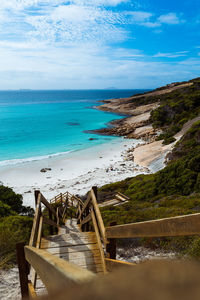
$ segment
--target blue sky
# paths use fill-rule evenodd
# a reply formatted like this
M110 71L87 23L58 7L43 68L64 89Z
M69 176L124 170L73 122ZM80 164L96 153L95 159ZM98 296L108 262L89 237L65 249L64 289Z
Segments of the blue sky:
M69 1L59 0L0 0L0 89L17 89L21 88L44 89L81 89L114 87L121 88L154 88L175 81L181 81L200 76L200 5L199 0L138 0L134 1L128 0L73 0Z

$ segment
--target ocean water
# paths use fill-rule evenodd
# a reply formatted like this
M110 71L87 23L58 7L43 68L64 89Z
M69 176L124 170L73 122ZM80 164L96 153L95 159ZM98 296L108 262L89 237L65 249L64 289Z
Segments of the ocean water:
M0 91L0 166L4 165L17 163L23 161L42 159L46 157L83 149L97 145L110 142L113 139L117 139L117 137L103 136L84 132L84 131L102 128L111 120L121 118L121 116L114 114L100 111L92 108L95 105L100 105L99 100L114 98L128 97L134 94L143 92L146 90L78 90L48 91L30 91L23 90L21 91ZM90 138L96 139L91 141Z

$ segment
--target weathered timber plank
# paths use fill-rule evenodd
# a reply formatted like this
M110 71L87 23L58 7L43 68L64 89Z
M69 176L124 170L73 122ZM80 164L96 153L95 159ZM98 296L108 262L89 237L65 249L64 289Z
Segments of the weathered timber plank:
M33 248L35 247L25 246L25 252L26 260L30 263L39 275L42 281L45 285L49 293L62 288L68 283L73 282L81 283L89 281L93 279L95 275L87 270L85 270L79 267L64 260L52 255L46 251L39 249Z
M68 260L70 261L82 259L87 260L87 261L91 259L99 259L100 257L99 251L96 251L96 253L92 253L91 251L84 251L82 252L74 252L61 254L59 253L55 254L55 255Z
M99 250L98 244L90 244L86 245L80 245L68 247L49 248L43 250L46 250L51 253L53 254L56 253L66 253L75 252L84 251L95 250ZM42 247L41 249L43 249Z
M116 204L113 205L115 206L120 206L128 202L128 200L124 201L122 201Z
M43 217L41 214L40 218L38 232L37 240L36 244L36 248L40 248L41 244L42 231L43 223ZM32 282L31 283L33 286L34 289L36 287L37 273L36 274L35 270L33 270Z
M108 271L110 272L118 268L127 267L132 267L138 265L136 264L135 264L127 262L117 260L106 258L105 257L106 266Z
M79 215L78 220L80 220L83 213L89 204L90 204L91 200L91 196L90 191L87 196L87 198L81 210Z
M44 217L43 218L43 222L46 224L56 227L58 227L57 223L56 223L53 221Z
M16 249L17 261L19 272L20 285L21 291L22 299L26 299L28 295L28 264L25 258L25 254L24 249L25 243L19 243L17 244L16 245Z
M116 193L124 198L124 199L129 200L131 199L129 197L125 195L120 192L118 192Z
M106 238L124 238L147 237L157 237L178 236L195 235L200 233L200 213L197 214L168 218L150 221L121 225L109 227L106 228Z
M100 264L101 262L101 260L100 255L96 256L85 256L84 258L84 255L74 256L73 257L73 253L69 253L72 255L68 255L64 254L64 255L57 254L57 256L66 260L72 262L76 264L92 264L92 263L94 264L95 262Z
M84 245L86 246L92 244L96 244L97 242L97 240L96 239L88 240L82 240L78 239L76 240L66 241L62 241L60 240L55 242L49 241L48 242L42 241L41 243L41 247L39 248L54 248L67 247L71 247L79 245Z
M72 233L58 235L54 235L48 236L43 239L51 241L62 240L68 240L69 237L74 238L76 235L81 237L82 238L86 238L84 237L89 238L96 237L96 236L94 232L78 232L80 233L70 232Z
M80 223L80 226L84 225L84 224L89 222L90 220L91 222L91 215L89 215L83 219Z
M107 242L105 234L105 229L102 217L97 203L96 197L92 188L91 193L92 201L97 220L100 230L101 234L104 244L105 246L107 243ZM92 215L92 212L91 213Z
M112 199L112 200L101 202L103 203L98 204L99 207L103 207L117 204L120 202L120 203L122 202L116 199Z
M52 205L48 202L42 194L41 195L41 201L54 215L56 218L56 212Z
M94 212L94 211L92 208L91 214L92 220L96 235L99 249L102 262L102 265L104 273L106 274L106 271L105 258L103 250L101 241L98 228Z
M99 256L95 256L85 257L81 255L82 256L77 256L73 257L72 255L62 255L58 256L59 254L57 256L66 260L70 262L72 262L78 265L85 264L92 264L96 263L101 264L101 258L99 254Z
M28 284L28 288L29 294L30 299L36 299L37 297L35 290L31 282L29 280Z
M115 196L118 200L119 198L119 201L123 202L127 200L127 199L124 198L120 195L116 194Z
M74 238L74 239L69 237L69 238L57 239L49 240L44 238L43 240L42 238L42 245L45 246L53 244L51 243L57 244L57 247L60 243L64 243L64 242L71 245L79 244L96 243L97 243L96 236L91 236L93 237L86 237Z
M35 209L35 214L34 218L33 223L31 234L30 240L29 241L29 245L31 246L35 246L37 241L37 234L39 223L41 211L41 194L39 193L37 200L36 211Z

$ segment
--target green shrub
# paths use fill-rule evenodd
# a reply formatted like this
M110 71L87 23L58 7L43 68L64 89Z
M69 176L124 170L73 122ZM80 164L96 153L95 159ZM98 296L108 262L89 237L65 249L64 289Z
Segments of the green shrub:
M16 244L20 242L24 242L28 243L30 236L32 225L32 218L30 218L26 216L8 216L10 217L5 217L0 219L0 267L6 267L10 266L15 263L16 263L16 253L15 255Z

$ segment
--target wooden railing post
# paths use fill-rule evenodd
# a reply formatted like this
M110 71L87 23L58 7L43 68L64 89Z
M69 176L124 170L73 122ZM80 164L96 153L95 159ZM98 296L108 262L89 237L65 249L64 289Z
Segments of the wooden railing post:
M59 226L59 222L60 224L59 219L59 208L58 206L56 211L57 219L57 226Z
M85 230L86 232L90 231L90 228L89 223L88 221L85 225ZM87 217L90 213L90 209L88 206L86 209L86 215Z
M20 243L16 244L17 261L19 272L20 283L22 299L29 299L28 279L29 267L27 262L25 258L25 253L24 251L25 243Z
M114 259L116 259L116 239L112 238L114 239L108 239L108 245L107 243L106 248L107 258ZM109 226L114 226L118 224L115 222L111 222Z
M40 193L40 191L39 190L35 190L34 192L35 200L35 206L37 206L38 197Z
M52 225L50 225L50 235L53 235L54 233L54 229ZM52 222L53 221L52 214L52 213L49 209L49 218Z
M97 186L93 186L92 189L94 192L97 202L98 202L98 191Z

